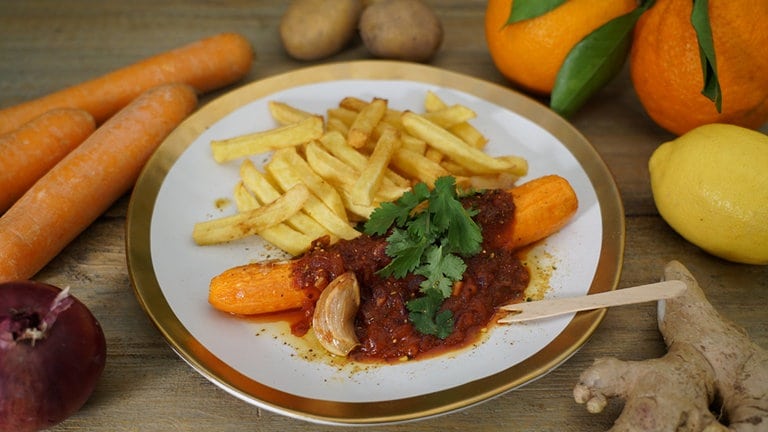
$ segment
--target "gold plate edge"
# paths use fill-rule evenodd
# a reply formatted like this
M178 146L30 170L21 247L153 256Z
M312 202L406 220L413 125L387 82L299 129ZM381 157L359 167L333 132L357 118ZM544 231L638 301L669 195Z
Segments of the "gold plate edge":
M523 362L491 376L439 392L386 402L356 403L323 401L291 395L258 383L232 369L213 355L191 336L171 310L156 279L150 253L150 223L155 200L165 177L175 161L203 130L241 106L241 100L254 100L291 87L341 79L368 79L405 80L443 86L477 96L523 116L545 129L561 141L583 167L595 190L603 217L603 236L598 264L589 294L617 289L622 265L625 236L624 212L620 195L612 175L599 154L580 132L541 103L508 88L472 77L426 65L379 60L327 64L300 69L248 83L202 106L169 135L149 161L136 184L129 204L126 231L126 249L129 273L134 292L141 306L172 348L190 365L209 380L240 399L292 417L327 424L377 424L402 422L431 417L471 406L511 390L545 374L572 356L591 336L605 317L605 309L579 313L550 344Z

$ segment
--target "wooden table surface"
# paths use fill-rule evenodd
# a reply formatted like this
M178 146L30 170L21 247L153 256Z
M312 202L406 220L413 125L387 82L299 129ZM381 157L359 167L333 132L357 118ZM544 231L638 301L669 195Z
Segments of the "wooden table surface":
M234 398L203 378L174 353L144 313L132 292L125 256L126 195L34 278L70 288L89 307L104 326L108 345L107 367L92 397L78 413L52 430L59 431L258 431L337 430L341 428L315 425L259 409ZM288 2L261 0L135 0L131 1L45 0L0 0L0 107L9 106L107 72L143 58L219 32L232 31L243 33L252 43L258 56L245 83L314 64L291 60L283 51L278 38L278 21ZM768 346L768 267L732 264L708 255L682 239L662 220L655 209L648 180L647 161L656 146L673 137L652 123L640 107L625 71L570 120L591 141L611 169L621 192L626 215L626 246L620 288L659 280L664 264L673 258L682 261L696 276L714 305L725 315L744 327L759 345ZM408 424L371 427L381 431L439 431L488 430L587 431L608 429L621 408L613 402L603 414L592 415L572 400L571 391L579 375L598 356L613 356L634 360L658 357L666 351L656 327L655 304L613 307L589 342L564 364L539 380L482 404L444 416ZM502 84L506 82L493 66L483 38L484 0L431 0L445 27L445 41L431 65ZM359 43L324 62L365 59L370 57ZM203 103L236 85L205 97Z

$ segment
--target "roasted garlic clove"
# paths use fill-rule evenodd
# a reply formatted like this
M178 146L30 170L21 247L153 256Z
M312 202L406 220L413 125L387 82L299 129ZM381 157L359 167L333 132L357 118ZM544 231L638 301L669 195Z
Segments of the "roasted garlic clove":
M315 306L312 323L315 334L321 345L334 355L345 356L360 343L356 335L354 325L354 319L360 304L360 291L358 282L353 272L346 272L335 278L322 292Z

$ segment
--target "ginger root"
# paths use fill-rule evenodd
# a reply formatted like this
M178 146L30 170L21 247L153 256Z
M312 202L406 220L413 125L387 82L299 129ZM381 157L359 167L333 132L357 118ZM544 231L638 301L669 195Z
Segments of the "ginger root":
M682 280L687 286L686 292L679 297L659 302L659 327L668 349L667 354L661 358L641 361L624 361L614 358L599 358L583 373L573 391L576 402L585 404L588 411L594 413L601 412L611 397L624 399L625 406L610 431L732 431L747 432L768 431L768 352L751 341L745 331L717 313L690 272L680 262L672 261L665 266L664 280Z

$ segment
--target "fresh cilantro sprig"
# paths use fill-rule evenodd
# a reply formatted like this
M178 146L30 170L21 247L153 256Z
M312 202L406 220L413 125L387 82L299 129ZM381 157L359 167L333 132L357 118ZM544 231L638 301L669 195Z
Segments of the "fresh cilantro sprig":
M460 202L454 178L447 175L436 180L434 188L430 190L425 183L418 183L398 200L391 203L384 203L374 211L364 227L365 234L382 236L388 232L386 252L392 259L389 264L379 271L380 276L402 278L411 273L426 277L420 286L421 297L408 301L409 318L419 332L445 338L453 331L453 318L450 311L439 311L443 301L451 295L453 284L462 279L466 266L463 258L477 254L480 250L482 241L481 229L472 218L477 212L472 209L466 209Z

